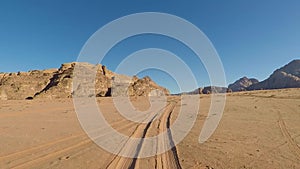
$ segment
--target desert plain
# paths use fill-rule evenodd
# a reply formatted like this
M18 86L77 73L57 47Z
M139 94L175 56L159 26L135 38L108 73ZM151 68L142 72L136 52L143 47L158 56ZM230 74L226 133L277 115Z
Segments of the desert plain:
M80 125L74 107L72 98L58 99L6 100L0 100L0 168L100 168L171 168L220 169L260 169L300 168L300 89L282 89L278 90L264 90L227 93L225 109L221 120L215 132L206 142L199 144L198 138L211 104L211 95L200 94L192 97L200 97L199 112L193 127L184 139L171 150L165 153L151 157L134 159L122 157L111 153L98 146L89 138ZM114 129L130 137L146 137L155 135L172 125L179 112L181 96L168 96L168 103L160 116L149 124L142 124L131 122L120 115L114 105L111 97L95 98L106 119ZM145 110L149 108L148 97L137 97L131 100L136 109ZM109 139L107 136L100 139Z

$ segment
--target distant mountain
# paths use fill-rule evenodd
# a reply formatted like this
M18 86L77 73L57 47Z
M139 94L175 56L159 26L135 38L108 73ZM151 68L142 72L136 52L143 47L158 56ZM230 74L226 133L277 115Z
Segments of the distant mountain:
M259 83L259 81L257 79L253 78L248 79L247 77L243 77L241 78L228 86L229 89L234 92L239 91L243 91L247 90L248 87L254 84Z
M207 86L203 88L202 93L205 94L217 93L221 93L232 92L230 91L229 91L227 87L212 86Z
M136 77L131 77L124 75L117 74L109 70L103 65L94 65L87 63L74 62L62 64L59 69L39 70L35 70L27 72L9 73L0 73L0 100L18 100L23 99L46 98L66 98L88 96L90 97L94 95L97 97L110 96L122 96L126 95L133 96L152 96L169 95L169 91L165 88L158 85L148 77L140 79ZM75 64L80 70L80 78L79 83L74 86L73 81ZM91 79L90 76L85 76L92 71L97 73L95 79ZM92 85L88 89L86 85ZM75 90L73 91L73 86Z
M197 89L196 89L192 91L188 92L183 92L175 95L190 95L203 94L202 92L203 88L199 88Z
M292 88L299 88L300 86L300 60L294 60L292 61L283 67L274 71L270 76L270 77L263 81L252 85L247 88L247 90L252 90L269 89L273 89Z
M186 92L177 94L177 95L188 94L186 95L201 94L220 93L231 92L244 91L251 90L272 89L293 88L300 88L300 60L294 60L289 63L283 67L274 71L273 74L271 74L269 78L261 82L254 78L251 78L243 77L228 86L228 88L224 87L208 86L203 88L199 88L195 90L190 92Z
M227 87L211 86L207 86L203 88L198 88L192 91L188 92L184 92L176 94L174 95L189 95L204 94L219 93L223 93L230 92L232 91L227 88Z

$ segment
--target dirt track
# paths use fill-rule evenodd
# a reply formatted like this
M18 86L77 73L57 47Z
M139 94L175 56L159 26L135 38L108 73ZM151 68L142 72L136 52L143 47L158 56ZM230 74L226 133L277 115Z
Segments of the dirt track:
M81 128L75 114L71 99L60 100L0 101L0 168L162 168L242 168L300 168L300 89L288 89L286 90L245 92L229 94L224 114L217 130L209 140L203 144L198 143L199 134L209 109L210 101L209 95L201 95L200 112L193 128L183 141L175 147L165 153L146 158L125 158L110 153L104 150L91 141ZM102 98L98 100L107 120L114 129L130 137L145 138L155 136L167 130L177 117L179 109L180 97L172 97L165 108L150 115L153 119L146 123L138 123L130 122L122 117L113 106L110 98ZM146 150L144 142L139 142L137 149L132 150L132 142L128 141L121 151L132 151L137 155ZM164 139L158 140L153 150L156 151L161 146L172 144L172 131L170 130ZM133 101L137 109L147 109L149 103L141 98ZM105 130L103 135L105 140Z
M157 130L157 134L164 131L169 127L171 115L177 102L172 102L166 106L163 111L161 116L158 115L162 112L157 112L153 114L151 120L147 124L143 123L138 126L131 136L137 138L146 138L150 129ZM154 168L162 168L160 169L169 168L181 168L177 154L175 146L173 149L165 153L156 156L148 160L154 161ZM118 156L115 156L112 161L108 165L108 166L103 168L119 169L126 168L142 168L144 167L142 163L139 159L135 158L126 158ZM172 143L172 137L170 132L167 139L158 140L158 143L161 143L161 145L168 144ZM132 151L134 145L130 144L137 144L134 142L127 142L124 147L121 151ZM143 149L143 139L138 143L138 147L135 151L135 153L138 157L139 152ZM160 118L154 123L154 118L159 116Z

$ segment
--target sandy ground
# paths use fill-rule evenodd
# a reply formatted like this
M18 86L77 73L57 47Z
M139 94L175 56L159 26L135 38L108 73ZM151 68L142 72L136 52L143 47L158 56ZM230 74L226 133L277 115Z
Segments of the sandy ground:
M250 168L255 169L300 168L300 89L287 89L283 90L261 91L232 93L227 95L226 105L223 117L216 131L208 141L202 144L198 143L198 138L209 109L211 100L209 95L201 95L200 110L193 128L181 143L168 152L148 158L140 159L123 158L110 153L96 145L85 133L81 127L75 112L72 99L44 100L0 101L0 168L132 168L196 168L233 169ZM160 116L147 123L140 124L129 121L122 117L114 106L111 98L98 98L97 102L109 124L117 131L131 137L151 137L166 130L175 120L180 109L180 96L168 97L168 104L159 112ZM149 102L144 98L134 98L131 103L139 110L148 110ZM172 132L167 139L159 144L166 145L172 143ZM122 151L129 151L129 143L122 144ZM144 148L142 143L140 149L136 150L137 154ZM109 139L108 136L101 139Z

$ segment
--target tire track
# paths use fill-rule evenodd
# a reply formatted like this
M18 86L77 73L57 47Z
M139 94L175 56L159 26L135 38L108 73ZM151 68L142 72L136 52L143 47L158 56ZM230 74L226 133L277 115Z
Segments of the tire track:
M177 103L177 101L172 100L163 110L156 113L152 115L151 120L146 124L143 123L139 125L130 137L145 138L149 134L149 130L154 129L159 133L167 130L167 139L165 137L161 142L162 146L167 147L168 144L172 146L173 148L167 152L160 155L156 155L152 160L155 164L154 163L155 168L164 168L181 169L178 157L176 148L174 144L172 137L171 131L166 129L170 127L171 120L171 115ZM141 168L140 161L142 159L132 158L128 158L122 157L117 155L105 168L110 169L119 169L128 168L132 169L137 168ZM143 148L144 144L143 138L140 142L129 141L125 144L123 149L120 152L134 153L136 158L140 154ZM155 124L154 119L160 114L162 114L158 120L158 124L154 125ZM158 144L156 148L158 150Z
M87 135L84 133L80 133L75 135L65 137L55 140L47 142L43 144L16 152L0 157L0 164L4 164L8 167L19 168L30 168L46 162L50 162L59 157L65 155L69 152L74 151L78 152L82 149L86 149L94 142L88 137L82 137ZM171 114L177 102L170 101L168 105L163 108L158 112L152 114L145 118L146 119L150 117L151 120L146 124L143 123L137 126L133 132L129 137L145 138L148 133L148 129L153 128L155 129L153 122L157 116L161 113L164 115L160 117L161 124L160 131L163 131L170 126L170 122ZM137 168L136 165L137 159L126 158L114 155L112 160L106 168ZM180 166L177 154L177 152L172 150L164 155L164 163L165 167L174 165ZM138 143L129 142L125 145L123 147L122 151L134 151L137 156L143 146L143 141L142 141ZM126 129L137 124L132 123L128 123L128 120L124 119L116 122L110 125L113 126L123 126L118 130ZM138 145L136 149L132 150L127 144L131 144ZM104 135L102 132L100 137L94 138L96 139L103 138L107 134L104 129ZM172 140L172 137L171 133L168 133L169 140ZM103 130L98 129L94 132L101 131ZM157 161L156 156L154 161ZM158 166L157 164L154 166Z
M137 159L133 158L128 158L117 155L115 155L115 157L109 162L105 168L110 169L116 169L131 168L135 168L135 164ZM150 127L154 119L157 117L158 113L159 112L156 112L149 116L151 117L150 121L147 124L143 123L139 124L130 136L131 139L133 137L138 138L145 138L146 135L148 130ZM118 154L130 154L134 153L136 157L137 156L141 149L143 143L143 139L139 142L133 141L129 139L128 139L126 143L124 144L124 148L120 150ZM146 119L142 122L144 122L148 119Z
M300 147L294 139L290 134L286 126L286 124L282 117L282 115L278 107L276 105L277 109L277 113L279 118L278 120L278 124L282 134L283 134L283 135L287 140L290 146L289 146L291 151L296 155L297 159L299 159L300 161ZM292 111L293 112L295 111L288 105L282 103L280 104L285 105L280 107L286 107Z
M76 150L77 148L80 149L76 151L79 151L90 144L93 144L93 141L88 137L87 136L84 140L77 143L72 143L71 146L68 146L64 148L60 148L57 150L52 151L49 153L45 154L45 152L44 148L42 154L38 154L36 158L32 157L31 160L27 160L26 162L20 163L17 165L12 167L17 168L30 168L30 167L40 163L48 160L48 161L53 158L62 156L68 153L68 152ZM106 133L102 134L100 134L102 135L94 138L95 139L100 139L106 136L106 135L110 134L107 130ZM133 124L128 124L123 127L123 129L128 128L128 127ZM52 149L52 147L49 147L49 149Z
M9 113L1 114L0 115L0 119L6 118L9 117L18 117L28 115L34 114L41 113L45 114L53 112L58 112L62 110L65 110L65 108L55 108L50 110L44 111L38 111L38 109L35 111L22 111L24 112L17 111ZM67 111L73 111L73 109L68 110L70 109L66 110Z
M175 101L175 103L170 111L168 111L168 114L165 114L160 121L158 125L159 134L165 131L166 129L167 133L167 138L163 138L162 140L158 140L158 147L157 147L158 149L161 143L161 145L163 150L166 150L168 146L168 145L172 147L171 150L168 151L162 154L156 156L156 168L159 169L166 169L170 168L175 169L181 169L181 167L178 156L176 147L173 141L172 134L170 128L170 124L171 116L175 107L176 103Z
M167 130L170 128L171 118L171 116L178 101L172 100L171 100L169 105L158 120L151 124L151 125L150 129L155 130L156 136L160 133L165 132L167 132L167 136L166 134L164 138L157 138L156 147L156 154L163 151L158 151L161 150L166 150L171 145L172 149L168 151L158 155L157 155L147 160L149 161L144 161L141 159L135 160L131 168L143 168L146 166L142 164L153 162L151 163L154 163L150 165L157 169L161 168L181 169L181 165L180 165L178 157L176 148L174 145L173 139L172 137L171 130ZM147 152L147 147L145 147L145 148ZM150 135L149 133L145 133Z
M46 147L51 146L51 145L66 141L71 140L71 139L81 137L87 135L84 131L83 132L77 133L77 134L65 137L50 141L39 145L35 147L30 147L32 148L25 149L15 152L2 156L0 156L0 161L7 158L14 156L21 155L25 153L30 153L30 152L38 149L42 149ZM118 124L121 124L127 121L129 121L125 119L122 119L122 120L112 123L111 126L121 126ZM121 130L125 128L129 125L128 123L125 124L127 125L120 128L116 128L120 130ZM100 130L102 129L97 129L92 131L90 132L92 133ZM131 125L133 125L133 124L129 124Z
M279 108L278 105L272 104L272 105L276 110L276 111L278 118L277 122L281 133L284 136L285 140L277 145L267 150L258 156L257 158L250 162L249 163L248 167L250 167L251 168L255 163L256 162L260 160L265 156L270 154L274 151L288 144L289 149L295 154L298 159L300 159L299 157L300 152L300 148L299 146L291 136L287 129L285 122L282 117L282 115L280 112L280 107ZM284 106L280 106L282 107L289 107L288 105L284 104ZM295 137L296 139L299 135Z
M287 129L286 125L283 119L282 118L280 111L277 111L279 117L278 124L281 131L281 132L285 138L286 138L289 143L290 147L291 145L290 149L296 156L297 154L297 158L300 159L300 148L298 144L296 142L291 136Z
M62 154L73 150L84 145L86 145L94 142L88 137L87 137L86 133L81 133L75 135L66 137L45 143L38 146L27 149L13 153L3 156L0 157L0 163L5 163L12 167L22 167L29 166L33 164L35 164L41 161L46 161L46 160L57 156ZM125 123L127 120L123 120L113 123L113 125L121 124L125 124L121 128L117 128L120 130L125 129L134 125L134 124L130 123ZM104 130L106 132L100 135L102 136L95 138L98 139L106 136L106 135L110 133ZM95 132L104 131L100 129L93 130L91 133ZM83 137L86 136L85 138Z

